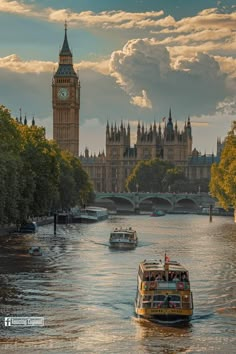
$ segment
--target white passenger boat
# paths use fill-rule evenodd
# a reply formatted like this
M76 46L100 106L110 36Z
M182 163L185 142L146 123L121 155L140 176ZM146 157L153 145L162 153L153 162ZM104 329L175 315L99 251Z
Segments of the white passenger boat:
M114 248L125 249L132 249L136 247L138 243L138 239L136 231L130 227L128 228L116 228L111 232L109 241L110 243L110 247Z
M91 206L80 210L80 213L78 217L81 223L87 223L100 221L104 220L108 218L108 211L106 208Z
M165 256L165 261L163 262L155 260L144 260L139 266L137 280L137 293L135 301L135 311L137 316L143 318L156 322L170 324L190 321L193 313L193 303L192 294L190 287L189 275L187 269L179 263L175 261L170 261L168 257Z

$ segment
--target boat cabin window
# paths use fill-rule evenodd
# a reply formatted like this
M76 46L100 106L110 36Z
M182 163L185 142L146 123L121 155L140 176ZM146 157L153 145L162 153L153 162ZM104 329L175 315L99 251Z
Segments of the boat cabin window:
M168 273L168 281L180 281L181 277L179 272L172 271Z
M144 295L142 298L142 307L145 308L151 308L152 302L151 304L152 296L150 295Z
M176 295L155 295L153 299L153 307L168 308L180 308L181 306L181 300L180 296Z
M156 272L156 271L154 272L144 272L142 280L147 281L153 281L158 280L156 281L161 281L165 280L165 276L164 271L160 271Z
M168 295L168 307L180 308L181 306L181 300L180 296L176 295Z
M96 215L96 211L92 210L86 210L87 214L92 216Z
M153 297L153 301L155 302L159 301L157 302L161 301L164 301L165 297L165 295L156 295Z
M151 301L152 297L151 295L144 295L143 297L143 301Z

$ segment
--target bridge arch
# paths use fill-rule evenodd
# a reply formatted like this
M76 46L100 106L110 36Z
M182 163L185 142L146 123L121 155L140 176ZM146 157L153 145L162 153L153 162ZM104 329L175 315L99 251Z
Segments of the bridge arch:
M151 202L151 209L158 209L167 210L165 211L172 209L173 205L172 201L167 197L165 196L157 196L150 195L140 198L139 205L140 209L142 209L142 205L144 205L147 201Z
M96 195L95 203L103 200L106 201L108 200L113 202L115 205L115 209L119 209L121 210L127 208L131 210L134 210L135 206L135 204L134 200L133 200L126 195L116 194L110 193L112 194L107 193L106 195ZM105 204L104 202L104 206L106 206Z
M177 197L175 204L175 209L180 210L186 211L189 210L197 210L199 209L199 205L198 205L197 201L192 198L188 196L184 197L183 196L178 198Z

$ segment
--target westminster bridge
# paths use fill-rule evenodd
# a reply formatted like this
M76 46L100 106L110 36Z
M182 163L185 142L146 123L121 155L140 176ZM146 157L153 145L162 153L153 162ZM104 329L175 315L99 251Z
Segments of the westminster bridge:
M169 193L171 192L163 193L144 193L140 192L108 193L97 192L96 194L95 201L96 205L104 206L117 211L128 211L132 212L139 213L139 211L151 211L154 209L159 209L164 210L170 212L182 212L197 212L205 208L209 208L212 204L213 208L217 200L213 198L207 193Z

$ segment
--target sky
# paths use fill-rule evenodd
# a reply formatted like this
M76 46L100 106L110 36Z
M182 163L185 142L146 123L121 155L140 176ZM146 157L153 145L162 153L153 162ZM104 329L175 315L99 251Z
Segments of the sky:
M46 127L47 138L52 139L52 91L51 84L54 70L57 68L59 52L64 38L64 24L66 19L68 26L68 41L73 54L74 68L78 70L81 86L80 135L80 153L84 152L86 146L92 154L105 150L105 126L108 120L112 124L130 123L132 136L134 141L139 120L147 128L155 121L163 126L162 117L168 117L170 107L173 121L177 121L180 131L189 115L192 123L193 146L203 153L215 153L217 137L223 139L229 131L236 112L236 7L235 0L216 1L212 0L83 0L0 0L0 103L7 107L14 117L19 117L20 107L30 122L34 115L37 125Z

